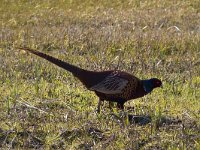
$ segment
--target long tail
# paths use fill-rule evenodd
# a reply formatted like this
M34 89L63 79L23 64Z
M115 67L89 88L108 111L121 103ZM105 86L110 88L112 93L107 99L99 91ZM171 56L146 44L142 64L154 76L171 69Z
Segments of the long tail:
M70 72L75 76L78 76L80 72L81 71L82 71L84 70L80 68L75 66L63 61L58 59L51 56L35 50L25 47L19 47L16 49L24 50L34 54L45 59L54 64L60 67L65 69Z

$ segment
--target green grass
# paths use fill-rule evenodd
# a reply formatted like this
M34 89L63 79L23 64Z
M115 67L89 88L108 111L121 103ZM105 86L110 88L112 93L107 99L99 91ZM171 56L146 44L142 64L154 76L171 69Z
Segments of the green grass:
M89 148L98 149L200 149L200 2L196 0L174 1L156 0L148 1L138 0L134 1L128 0L107 1L103 0L99 1L89 0L84 1L78 0L61 0L52 2L16 0L15 2L2 0L0 4L0 16L1 20L0 39L0 149L29 149L33 148L50 149L85 149ZM95 112L98 100L94 93L86 90L79 81L69 73L53 65L42 59L14 48L18 46L25 46L37 49L44 52L86 69L95 70L120 69L133 74L142 79L154 77L162 79L164 88L155 90L146 97L127 102L124 114L115 108L111 111L108 107L109 103L105 102L102 113L98 115ZM128 114L152 116L151 122L143 126L128 121Z

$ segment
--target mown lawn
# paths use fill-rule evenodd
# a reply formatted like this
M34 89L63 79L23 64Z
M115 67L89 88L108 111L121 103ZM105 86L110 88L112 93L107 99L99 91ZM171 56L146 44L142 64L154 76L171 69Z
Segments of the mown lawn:
M18 0L12 1L0 0L0 7L0 115L0 149L31 149L35 148L44 149L193 149L200 149L200 0L174 0L154 0L150 1L138 0L98 0L83 0L33 1ZM100 115L95 112L98 100L94 93L89 91L75 78L69 73L38 57L16 49L17 46L25 46L39 50L85 69L98 71L112 69L118 69L126 71L142 79L154 77L160 78L163 82L164 89L157 89L147 96L133 101L127 102L125 112L116 109L110 110L106 101ZM148 119L149 124L143 121L135 122L130 119L130 115L138 115Z

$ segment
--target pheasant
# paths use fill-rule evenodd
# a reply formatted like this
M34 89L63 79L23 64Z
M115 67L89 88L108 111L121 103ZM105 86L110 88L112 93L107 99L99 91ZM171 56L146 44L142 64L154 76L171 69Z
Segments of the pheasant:
M141 80L138 78L126 72L118 70L113 70L103 71L99 72L86 70L73 65L53 57L44 53L25 47L23 48L17 48L19 49L27 51L45 59L54 64L72 73L75 77L79 79L86 88L91 91L94 91L95 93L99 98L98 107L97 105L97 110L98 114L100 112L101 102L105 100L111 102L115 102L117 103L117 107L123 110L124 108L124 103L128 101L129 100L139 98L144 96L147 94L152 92L154 88L161 87L162 87L162 81L156 78L153 78L145 80Z

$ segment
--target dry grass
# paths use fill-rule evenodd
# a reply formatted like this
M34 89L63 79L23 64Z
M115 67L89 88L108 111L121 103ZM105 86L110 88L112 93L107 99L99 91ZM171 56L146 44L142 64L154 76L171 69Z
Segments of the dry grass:
M87 0L83 2L79 0L73 1L61 0L53 2L29 1L16 0L14 4L9 1L0 1L0 8L1 23L0 36L0 139L0 145L1 149L9 148L20 149L36 148L47 149L120 149L200 149L200 144L200 50L200 4L199 0L173 1L156 0L150 1L135 0L99 1ZM81 67L93 70L121 69L131 73L143 79L153 77L161 78L164 83L164 89L157 89L151 94L143 98L126 103L126 112L122 113L115 109L111 112L105 103L103 112L97 116L95 112L97 98L93 93L86 90L79 81L63 70L37 57L16 50L14 46L26 46L40 50ZM145 125L130 120L130 114L150 116L152 121Z

